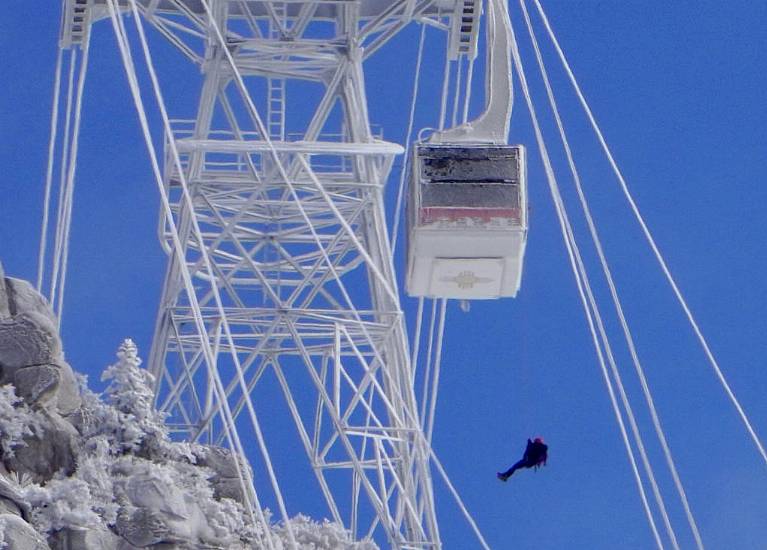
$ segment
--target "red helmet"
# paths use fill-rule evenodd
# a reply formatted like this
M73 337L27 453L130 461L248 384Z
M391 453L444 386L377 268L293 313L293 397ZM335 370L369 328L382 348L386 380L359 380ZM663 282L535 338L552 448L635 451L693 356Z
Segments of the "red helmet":
M535 443L544 443L544 441L542 437L540 436L536 436L534 440Z

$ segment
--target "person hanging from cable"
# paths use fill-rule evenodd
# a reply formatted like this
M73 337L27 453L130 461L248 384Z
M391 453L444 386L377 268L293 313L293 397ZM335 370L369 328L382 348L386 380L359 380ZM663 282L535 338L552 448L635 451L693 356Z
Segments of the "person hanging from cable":
M538 436L532 440L528 438L526 448L522 459L517 462L505 472L497 472L498 479L505 482L517 469L524 468L537 468L542 465L546 466L548 446L544 442L542 437Z

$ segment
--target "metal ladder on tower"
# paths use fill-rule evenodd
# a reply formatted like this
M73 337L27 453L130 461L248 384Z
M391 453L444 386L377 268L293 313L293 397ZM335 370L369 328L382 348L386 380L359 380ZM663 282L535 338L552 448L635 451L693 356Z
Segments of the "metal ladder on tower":
M268 78L268 113L267 128L270 139L278 141L285 141L285 97L286 87L284 78ZM287 2L273 2L272 5L273 12L272 17L269 21L269 38L275 40L279 40L283 38L283 30L287 28Z
M89 0L67 0L64 5L64 11L65 15L62 19L61 40L61 47L68 48L77 45L85 44L90 27L90 19Z

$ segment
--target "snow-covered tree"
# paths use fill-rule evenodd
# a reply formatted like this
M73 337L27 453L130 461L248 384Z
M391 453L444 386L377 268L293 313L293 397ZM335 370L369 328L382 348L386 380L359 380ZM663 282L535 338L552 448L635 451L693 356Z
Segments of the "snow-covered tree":
M162 415L153 409L153 377L142 368L135 343L126 339L119 348L117 362L106 369L101 379L109 381L105 400L87 388L87 379L80 377L82 406L71 419L79 434L74 473L67 477L60 473L44 484L31 483L15 484L30 507L32 526L45 537L63 529L109 531L127 541L183 541L188 548L239 549L258 547L269 538L276 550L292 548L285 524L272 524L270 510L263 510L264 523L256 521L237 500L216 497L212 482L219 474L202 465L211 450L199 444L171 441ZM300 515L288 521L300 550L377 550L377 546L370 541L355 542L343 526L326 521L317 522ZM41 413L29 409L14 393L12 386L0 387L0 450L7 456L28 437L40 431Z
M325 520L321 522L317 522L306 516L299 514L289 520L291 529L300 550L378 550L378 546L371 541L354 541L350 533L339 524ZM290 548L290 544L287 529L283 524L273 528L274 534L278 537L284 548Z
M40 431L40 420L39 413L30 409L15 393L13 385L8 384L0 387L0 448L4 457L14 456L14 448L25 444L24 437L34 435Z
M164 423L164 416L153 408L153 393L154 377L144 369L140 368L141 360L138 356L137 348L131 339L125 339L117 353L118 361L103 372L101 379L110 383L106 390L107 400L116 409L118 416L118 436L121 447L125 450L135 452L142 450L146 453L159 451L169 443L167 428Z
M21 490L31 509L31 518L33 526L41 533L48 534L53 531L65 528L81 529L98 527L102 524L102 520L92 508L92 497L88 483L76 477L58 477L48 481L45 485L31 484Z
M87 449L80 453L77 463L76 477L84 481L88 484L91 495L91 508L103 521L106 525L111 526L115 524L119 507L114 494L114 475L112 466L114 459L109 451L109 441L103 436L91 440Z

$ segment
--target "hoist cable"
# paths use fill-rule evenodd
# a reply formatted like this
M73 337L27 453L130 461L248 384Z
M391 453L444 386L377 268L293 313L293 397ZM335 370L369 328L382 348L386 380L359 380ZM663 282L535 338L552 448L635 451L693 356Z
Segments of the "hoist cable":
M449 90L449 86L451 70L451 65L452 63L446 55L445 62L445 66L443 78L443 83L440 108L439 121L438 129L441 131L445 129L445 119L447 115L447 105Z
M464 124L466 123L468 118L471 94L472 88L474 67L475 61L475 57L472 57L469 61L468 66L466 82L465 86L464 103L461 122Z

